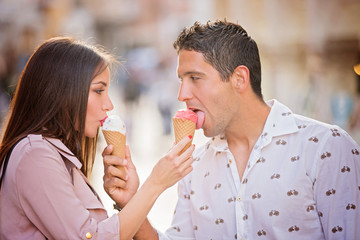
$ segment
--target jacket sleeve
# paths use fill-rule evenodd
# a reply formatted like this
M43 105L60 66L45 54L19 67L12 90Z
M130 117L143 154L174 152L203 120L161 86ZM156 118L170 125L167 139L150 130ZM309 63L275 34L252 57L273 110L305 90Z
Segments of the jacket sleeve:
M57 151L52 148L42 140L37 140L28 145L19 156L21 158L15 174L16 184L16 189L22 209L31 222L49 239L119 239L119 223L117 215L102 221L98 221L92 217L89 211L84 205L78 197L73 187L71 177L65 165L63 160Z

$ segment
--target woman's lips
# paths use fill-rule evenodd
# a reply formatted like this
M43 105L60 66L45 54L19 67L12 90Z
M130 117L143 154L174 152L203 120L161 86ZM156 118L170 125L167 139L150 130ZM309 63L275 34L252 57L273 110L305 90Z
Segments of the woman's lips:
M102 127L104 122L105 121L108 116L107 115L104 119L100 120L100 123Z

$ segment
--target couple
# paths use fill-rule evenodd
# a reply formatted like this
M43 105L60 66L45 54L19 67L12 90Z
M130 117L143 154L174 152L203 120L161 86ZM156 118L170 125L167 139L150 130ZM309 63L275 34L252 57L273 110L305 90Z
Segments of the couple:
M205 120L202 128L206 136L213 138L194 152L194 145L178 157L180 151L191 139L185 138L171 149L156 165L145 183L138 190L139 180L128 149L124 160L111 155L112 146L108 146L103 153L105 170L104 183L105 190L122 210L108 219L87 178L91 172L99 123L113 106L107 94L112 59L107 54L69 39L53 39L46 42L31 57L21 77L0 151L2 181L0 196L0 223L1 239L132 239L284 239L360 239L360 163L359 148L347 133L339 127L319 122L293 113L287 107L275 100L264 102L261 90L261 67L257 45L238 24L222 21L197 23L183 30L174 44L178 57L178 75L181 81L178 99L186 103L188 108L205 115ZM179 197L171 227L164 233L158 233L145 218L158 196L179 180ZM57 79L50 87L46 79ZM31 85L35 83L34 76L38 76L36 88Z

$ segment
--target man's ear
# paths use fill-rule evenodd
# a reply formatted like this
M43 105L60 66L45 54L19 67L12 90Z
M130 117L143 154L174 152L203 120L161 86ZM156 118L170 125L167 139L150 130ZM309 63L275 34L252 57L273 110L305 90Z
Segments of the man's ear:
M236 67L231 78L231 80L233 87L239 91L244 91L249 86L250 82L250 74L249 70L246 66L242 65L240 65Z

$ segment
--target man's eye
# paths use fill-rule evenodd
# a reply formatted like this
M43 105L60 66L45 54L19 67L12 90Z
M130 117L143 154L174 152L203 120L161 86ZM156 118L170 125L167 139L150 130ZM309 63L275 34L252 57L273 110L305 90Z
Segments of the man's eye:
M191 78L190 76L191 80L198 80L199 78L200 77L191 76Z

